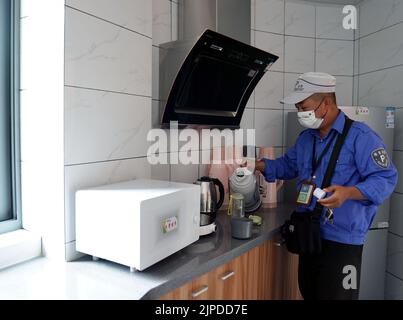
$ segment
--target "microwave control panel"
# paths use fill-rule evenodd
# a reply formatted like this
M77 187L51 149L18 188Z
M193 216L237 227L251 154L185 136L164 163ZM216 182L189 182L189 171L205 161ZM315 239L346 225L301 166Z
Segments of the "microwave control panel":
M177 229L178 227L178 219L175 215L175 217L171 217L163 220L163 233L166 234L171 232Z

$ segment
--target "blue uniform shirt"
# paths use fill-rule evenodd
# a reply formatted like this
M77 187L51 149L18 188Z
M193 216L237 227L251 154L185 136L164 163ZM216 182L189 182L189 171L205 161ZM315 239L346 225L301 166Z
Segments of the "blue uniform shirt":
M360 201L354 200L348 200L339 208L334 209L334 223L321 224L321 230L322 238L340 243L362 245L365 241L366 235L376 214L377 207L383 203L391 194L396 186L398 175L395 167L386 153L384 143L377 133L365 124L361 122L354 122L347 136L339 157L332 180L330 185L353 186L358 188L367 200ZM341 134L343 130L345 121L345 114L341 111L328 134L322 139L319 134L319 130L309 129L302 132L298 138L295 145L288 150L284 157L273 160L263 159L266 164L264 175L268 182L273 182L277 179L284 180L290 180L298 177L298 189L302 181L311 179L313 144L316 135L316 157L318 158L327 144L335 133ZM313 181L320 187L326 171L334 145L337 139L333 139L331 147L320 163L316 172L316 177ZM313 209L317 203L314 196L310 207L299 207L297 211L302 212Z

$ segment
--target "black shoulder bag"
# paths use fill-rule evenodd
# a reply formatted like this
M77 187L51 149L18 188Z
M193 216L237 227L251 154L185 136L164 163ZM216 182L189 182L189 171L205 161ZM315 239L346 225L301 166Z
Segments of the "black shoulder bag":
M320 232L320 223L324 206L318 203L317 203L313 211L301 213L294 211L291 216L281 228L281 234L285 241L288 251L295 254L319 254L322 249L322 242ZM324 189L330 186L331 180L333 176L339 155L347 135L353 123L351 119L346 116L345 126L341 135L339 135L335 144L323 181L321 188Z

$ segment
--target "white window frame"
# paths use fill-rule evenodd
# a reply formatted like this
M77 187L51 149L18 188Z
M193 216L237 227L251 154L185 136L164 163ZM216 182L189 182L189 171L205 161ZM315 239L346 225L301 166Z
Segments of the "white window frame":
M12 18L12 22L10 28L11 45L10 60L10 86L11 92L10 96L11 120L11 142L10 140L11 148L12 178L12 185L10 186L12 191L12 219L0 222L0 234L18 230L22 228L21 195L21 167L20 144L20 0L11 0L11 10L10 14Z

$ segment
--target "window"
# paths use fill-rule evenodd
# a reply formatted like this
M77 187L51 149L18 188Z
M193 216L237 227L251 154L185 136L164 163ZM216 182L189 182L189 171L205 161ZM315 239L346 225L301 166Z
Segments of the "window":
M0 0L0 233L3 233L21 228L20 174L19 125L19 29L20 16L18 0Z

